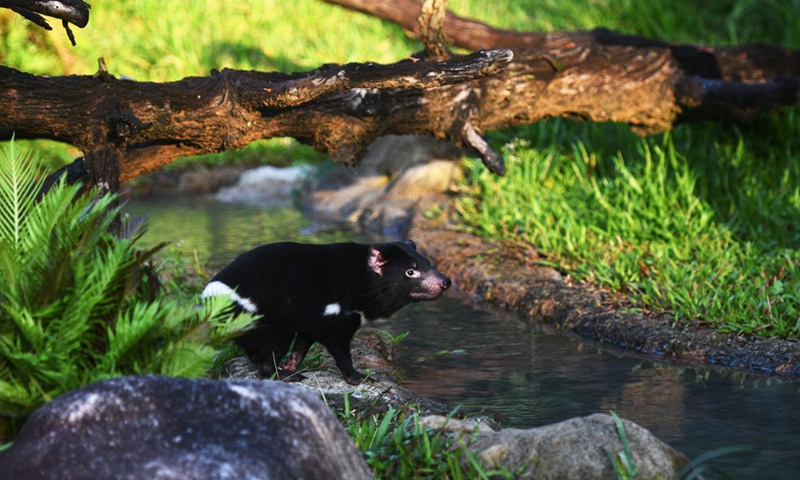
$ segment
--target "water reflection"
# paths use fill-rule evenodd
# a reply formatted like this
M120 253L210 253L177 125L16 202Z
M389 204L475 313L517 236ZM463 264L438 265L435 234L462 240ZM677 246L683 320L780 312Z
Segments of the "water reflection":
M124 211L134 216L147 216L148 234L142 238L142 246L151 246L166 240L188 255L197 254L199 261L211 269L218 269L230 262L240 253L262 244L280 241L293 241L315 243L326 243L353 240L358 235L345 225L333 225L329 223L317 223L306 217L299 210L283 206L260 206L221 202L210 197L198 196L176 196L151 198L130 198L124 206Z
M399 348L398 369L403 384L414 390L472 413L483 412L498 416L505 427L529 428L557 422L571 417L612 411L649 429L662 440L693 458L715 449L735 445L751 445L752 450L712 462L734 478L793 478L800 467L800 437L796 426L800 418L800 385L772 380L664 367L640 360L603 353L562 336L538 332L517 320L474 309L452 294L435 303L415 304L374 327L395 333L410 332Z
M450 291L440 301L411 304L387 321L374 322L373 327L396 333L411 332L399 346L398 372L402 382L409 388L472 413L484 412L497 416L505 427L529 428L597 412L612 411L651 430L654 434L691 458L721 447L752 444L753 450L712 462L736 479L794 478L800 467L800 396L798 385L655 366L649 362L602 353L558 335L546 334L527 327L521 321L474 309ZM163 241L182 242L184 253L197 252L198 259L211 268L220 268L241 252L262 243L283 240L327 242L357 239L354 232L311 222L294 209L251 207L221 203L211 199L178 197L161 200L131 199L125 210L136 215L150 214L150 229L143 242L153 244Z

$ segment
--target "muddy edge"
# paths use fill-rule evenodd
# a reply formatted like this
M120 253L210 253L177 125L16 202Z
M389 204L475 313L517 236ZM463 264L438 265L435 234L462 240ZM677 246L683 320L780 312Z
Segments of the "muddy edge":
M674 318L667 314L643 314L621 311L618 306L625 303L618 295L568 282L555 269L535 264L536 252L481 239L458 230L456 226L446 221L429 218L426 214L435 205L446 212L449 207L447 197L439 195L424 198L418 206L408 235L442 272L449 276L458 288L482 304L517 314L526 320L546 328L554 328L567 333L580 341L615 353L630 354L662 363L723 369L779 377L800 382L800 342L747 335L716 333L707 328L685 325L674 325Z

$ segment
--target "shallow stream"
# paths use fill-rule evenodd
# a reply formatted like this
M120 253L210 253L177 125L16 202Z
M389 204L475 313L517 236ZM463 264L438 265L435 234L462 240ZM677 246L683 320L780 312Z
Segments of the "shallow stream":
M401 383L415 391L471 413L483 412L497 416L504 427L531 428L597 412L613 412L648 429L661 439L692 459L723 446L748 445L750 450L712 461L733 479L797 479L800 471L800 385L761 378L656 366L650 362L603 353L557 334L546 333L500 313L476 309L456 292L450 292L437 302L416 303L398 312L391 319L374 323L372 327L396 334L410 332L400 345L397 366ZM317 242L365 240L343 226L313 222L294 209L283 207L255 207L225 203L202 197L173 197L161 199L131 199L125 209L133 215L149 214L149 231L142 240L147 245L171 240L185 255L196 253L199 260L213 269L223 266L241 252L263 243L282 240Z

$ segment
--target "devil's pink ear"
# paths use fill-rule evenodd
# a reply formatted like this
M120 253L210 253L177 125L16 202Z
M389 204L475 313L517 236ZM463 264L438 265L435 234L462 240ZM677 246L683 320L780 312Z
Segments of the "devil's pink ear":
M374 246L370 246L370 249L368 261L368 267L373 271L380 276L382 276L384 272L384 268L387 262L380 251Z

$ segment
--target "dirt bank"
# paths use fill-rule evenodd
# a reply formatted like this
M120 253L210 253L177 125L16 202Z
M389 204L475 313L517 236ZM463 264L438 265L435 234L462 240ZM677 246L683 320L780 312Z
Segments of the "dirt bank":
M666 314L641 314L619 310L620 299L611 293L572 284L552 268L533 264L530 254L519 249L466 234L445 221L429 219L424 213L437 203L446 209L447 197L434 195L423 200L417 209L409 235L461 289L486 305L516 313L532 323L566 332L580 341L610 350L647 357L660 363L701 366L774 376L800 382L800 342L745 335L716 333L706 328L674 325L674 318Z

